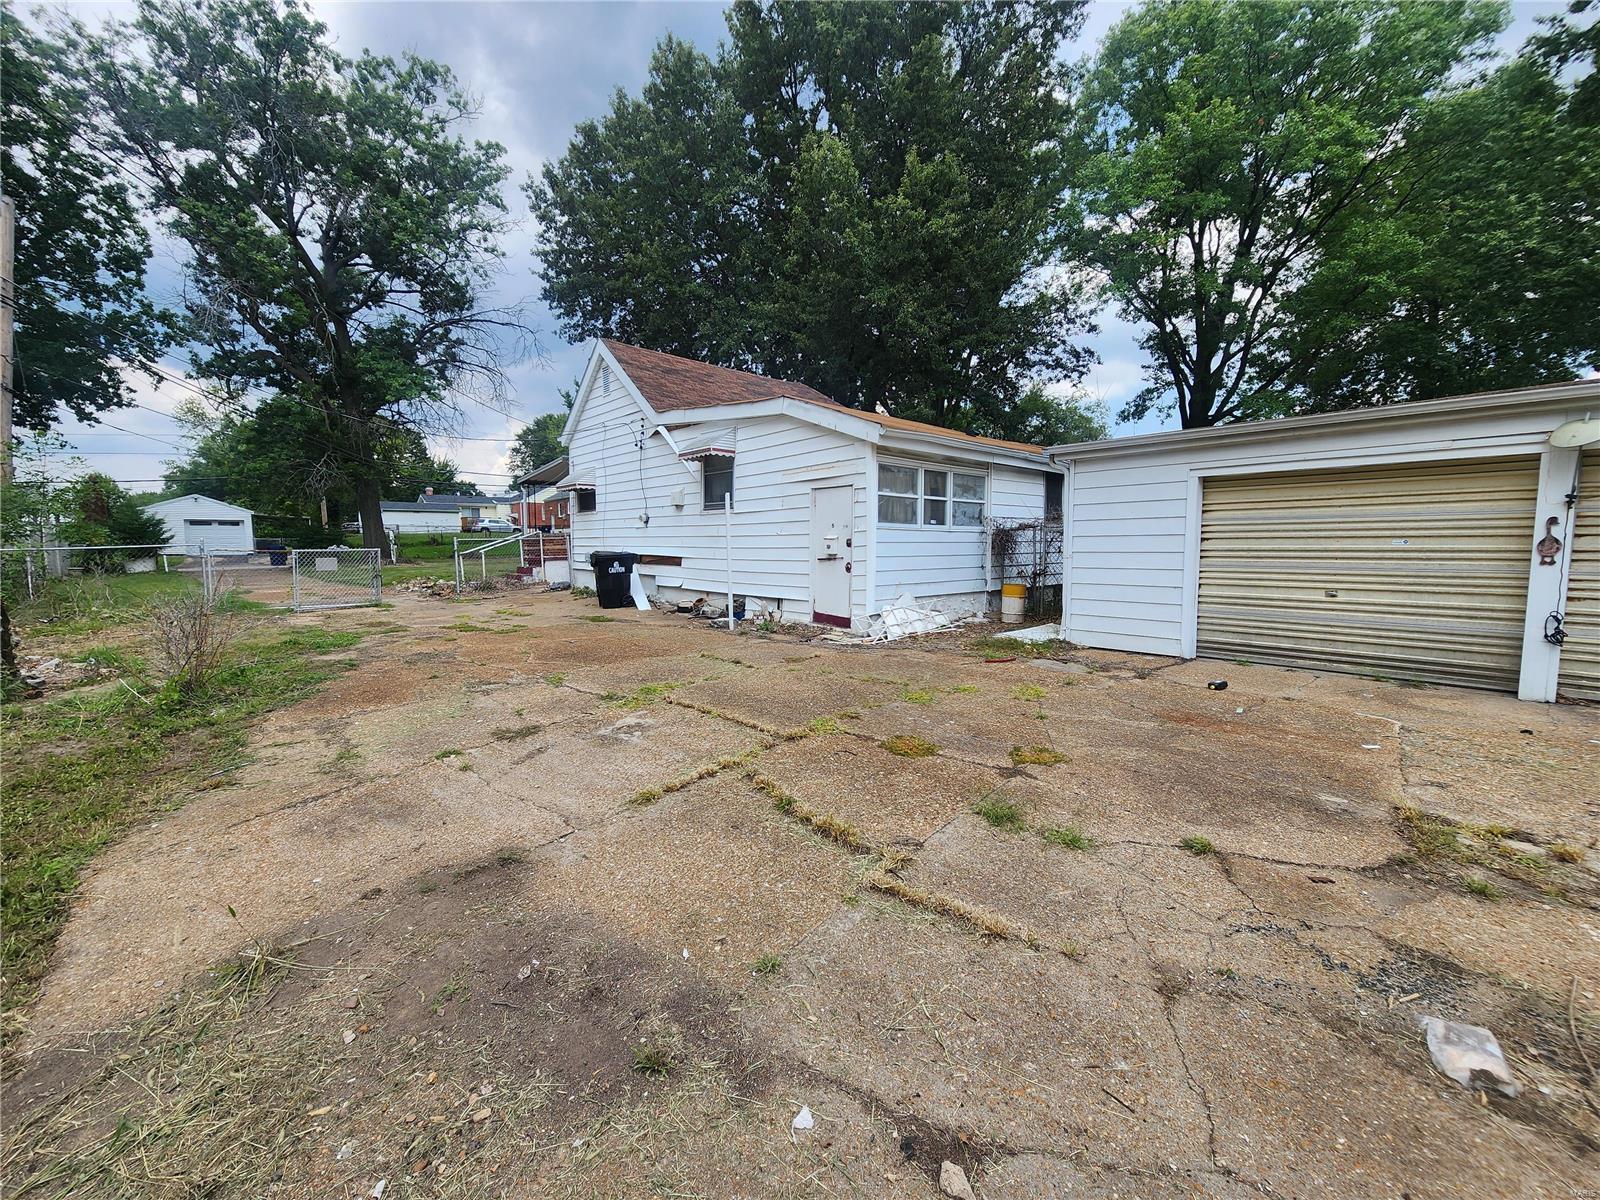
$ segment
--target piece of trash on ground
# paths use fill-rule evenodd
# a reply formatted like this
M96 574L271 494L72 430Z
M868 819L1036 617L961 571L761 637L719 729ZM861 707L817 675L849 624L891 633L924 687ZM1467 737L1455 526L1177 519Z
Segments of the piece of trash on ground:
M1228 689L1228 681L1224 679L1220 679L1207 682L1206 686L1209 690L1222 691Z
M797 1115L793 1118L791 1130L791 1139L793 1140L794 1132L813 1129L815 1125L815 1118L808 1106L802 1106Z
M1427 1044L1435 1066L1448 1077L1467 1089L1489 1083L1506 1096L1515 1097L1519 1091L1494 1034L1487 1029L1421 1014L1417 1020L1425 1031Z

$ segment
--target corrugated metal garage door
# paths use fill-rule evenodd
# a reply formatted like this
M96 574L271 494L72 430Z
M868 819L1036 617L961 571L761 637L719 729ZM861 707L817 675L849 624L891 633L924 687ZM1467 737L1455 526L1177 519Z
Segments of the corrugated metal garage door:
M1205 480L1199 581L1198 648L1201 655L1515 691L1518 679L1539 461L1531 459L1451 462Z
M1569 583L1565 611L1568 639L1562 648L1559 671L1558 693L1568 696L1600 700L1600 448L1584 451L1578 505L1575 519Z

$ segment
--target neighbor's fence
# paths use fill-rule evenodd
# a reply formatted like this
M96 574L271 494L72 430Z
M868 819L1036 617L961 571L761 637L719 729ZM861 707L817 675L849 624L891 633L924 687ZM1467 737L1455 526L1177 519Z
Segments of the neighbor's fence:
M295 550L289 552L291 574L291 604L295 612L379 604L382 598L381 552L377 549L326 548L313 550Z
M535 531L488 539L458 538L452 540L456 594L496 582L519 578L531 582L554 583L570 582L569 543L566 536Z
M0 547L0 571L4 572L8 594L13 591L30 599L37 599L46 581L79 576L144 573L169 570L184 557L162 545L114 545L100 546L47 544L42 546Z
M1062 586L1064 578L1064 524L1059 517L1026 520L991 520L988 525L991 568L998 583L1020 583L1026 585L1025 618L1059 619L1062 609Z

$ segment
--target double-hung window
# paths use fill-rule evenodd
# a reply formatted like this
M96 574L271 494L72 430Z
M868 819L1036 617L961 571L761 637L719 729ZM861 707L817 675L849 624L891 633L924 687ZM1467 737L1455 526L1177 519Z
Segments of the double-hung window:
M919 467L881 462L878 469L878 515L880 524L900 526L923 526L939 528L982 528L984 520L987 478L984 474Z

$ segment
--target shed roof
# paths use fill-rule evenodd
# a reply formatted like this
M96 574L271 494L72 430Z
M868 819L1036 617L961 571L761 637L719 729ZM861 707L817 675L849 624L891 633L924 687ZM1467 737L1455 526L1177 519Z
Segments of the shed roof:
M892 430L990 446L1010 451L1043 455L1041 446L970 434L927 423L900 418L839 404L807 385L718 366L609 339L601 339L653 410L666 413L786 398L838 411Z
M191 493L180 496L173 497L142 506L142 511L148 512L162 509L185 502L191 502L223 508L253 516L253 512L248 508L198 493Z

